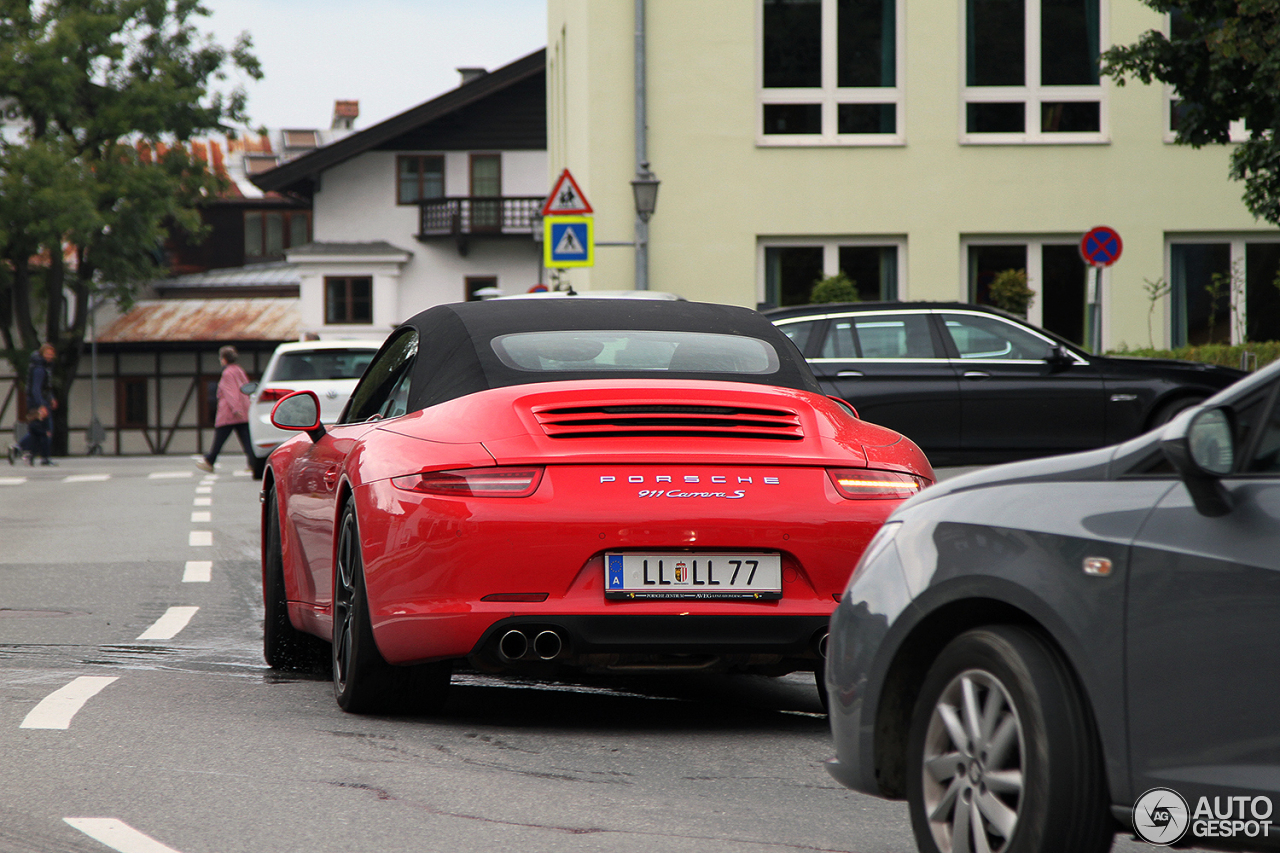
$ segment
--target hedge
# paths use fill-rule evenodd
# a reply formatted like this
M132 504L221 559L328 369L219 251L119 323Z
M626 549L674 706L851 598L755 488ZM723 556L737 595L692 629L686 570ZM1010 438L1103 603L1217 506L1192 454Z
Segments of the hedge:
M1247 352L1251 354L1249 367L1253 369L1252 358L1256 356L1258 368L1280 358L1280 341L1268 341L1266 342L1252 342L1240 345L1212 344L1182 347L1170 350L1146 348L1117 350L1109 354L1126 356L1152 358L1171 358L1239 368L1241 364L1242 355Z

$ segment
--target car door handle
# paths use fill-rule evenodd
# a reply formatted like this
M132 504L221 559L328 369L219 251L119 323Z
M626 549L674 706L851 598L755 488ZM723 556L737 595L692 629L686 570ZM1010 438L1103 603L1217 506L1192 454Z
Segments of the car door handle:
M978 379L989 378L991 374L983 371L965 371L963 374L964 378L969 379Z
M856 378L864 376L863 372L855 370L842 370L835 374L836 378Z
M340 475L340 466L335 464L331 466L324 472L323 479L325 485L328 490L333 490L337 483Z

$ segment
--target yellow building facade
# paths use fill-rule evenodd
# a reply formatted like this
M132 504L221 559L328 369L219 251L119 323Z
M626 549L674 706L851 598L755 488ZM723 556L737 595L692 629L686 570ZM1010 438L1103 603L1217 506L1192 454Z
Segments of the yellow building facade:
M1228 146L1197 149L1171 144L1179 106L1165 88L1097 78L1097 52L1168 25L1165 17L1132 0L644 0L643 25L647 160L661 183L656 210L648 224L648 287L695 299L752 306L804 303L814 279L843 271L855 280L862 298L984 302L991 278L1002 269L1025 269L1036 296L1027 318L1073 340L1084 341L1084 305L1092 275L1079 256L1080 239L1092 226L1109 225L1123 237L1123 256L1102 277L1103 344L1107 348L1280 337L1280 231L1254 219L1241 203L1242 185L1228 179ZM570 168L595 210L595 266L562 274L578 289L630 289L636 281L634 208L637 20L634 0L548 0L548 156L551 179ZM1152 283L1169 283L1168 293L1152 299Z

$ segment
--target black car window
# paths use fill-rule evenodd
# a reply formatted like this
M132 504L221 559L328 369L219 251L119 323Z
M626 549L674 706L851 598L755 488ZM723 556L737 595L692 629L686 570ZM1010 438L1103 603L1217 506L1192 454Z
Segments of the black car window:
M376 352L371 349L324 349L311 351L298 351L282 353L270 381L289 381L359 379Z
M385 416L384 411L397 389L408 385L400 382L409 374L418 349L418 333L411 329L407 329L387 342L367 368L362 379L355 389L342 419L341 423L357 423Z
M962 359L1044 360L1050 355L1053 345L1051 341L1012 323L996 317L971 314L943 314L945 325Z
M926 314L908 314L899 316L874 315L836 319L831 322L821 353L822 358L922 359L935 357L928 319Z
M800 321L778 324L778 328L790 339L802 353L806 352L806 347L818 322L819 321Z

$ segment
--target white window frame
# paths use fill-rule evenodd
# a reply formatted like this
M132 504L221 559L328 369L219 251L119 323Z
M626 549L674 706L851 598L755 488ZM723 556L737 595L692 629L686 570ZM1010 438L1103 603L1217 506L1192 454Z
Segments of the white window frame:
M1029 83L1022 86L967 86L967 0L959 0L959 60L960 102L958 130L960 143L967 145L997 145L1020 144L1055 145L1066 144L1110 144L1109 88L1103 77L1096 86L1047 86ZM1047 102L1096 102L1099 106L1099 131L1082 133L1050 133L1041 131L1041 105ZM1006 103L1019 102L1024 104L1024 133L970 133L967 128L967 108L970 103ZM1024 0L1025 76L1038 80L1041 72L1040 29L1041 23L1040 0ZM1099 46L1109 45L1110 0L1099 0Z
M1048 246L1079 246L1080 235L1016 235L965 237L961 241L958 301L970 303L969 263L970 247L1022 245L1027 249L1027 285L1036 296L1027 311L1027 322L1039 328L1043 327L1043 296L1041 285L1043 278L1043 247ZM1110 275L1110 270L1104 267L1103 298L1105 303L1109 289L1106 285ZM1091 277L1095 274L1086 264L1086 275ZM1086 292L1090 282L1085 282ZM1107 327L1104 323L1104 334Z
M766 248L806 248L821 247L823 251L823 277L839 274L839 250L843 247L885 247L892 246L897 249L898 278L897 283L898 301L909 299L907 287L907 238L903 236L861 236L813 238L801 237L761 237L757 239L757 303L764 303L767 297L766 266Z
M1245 343L1248 322L1247 309L1247 248L1249 244L1280 243L1280 233L1274 232L1240 233L1189 232L1185 233L1166 233L1164 244L1164 281L1173 283L1172 248L1174 244L1229 244L1229 267L1232 279L1230 290L1230 328L1231 344L1237 345ZM1164 297L1163 346L1170 346L1173 338L1172 319L1172 291Z
M791 88L765 88L763 84L763 67L764 17L762 0L754 0L756 11L756 51L755 74L756 98L755 121L757 146L766 147L851 146L901 146L906 144L905 123L905 0L895 0L895 87L837 87L837 0L821 0L822 38L821 87ZM821 134L764 134L764 108L766 104L822 104ZM895 134L838 134L838 108L840 104L895 104Z

